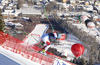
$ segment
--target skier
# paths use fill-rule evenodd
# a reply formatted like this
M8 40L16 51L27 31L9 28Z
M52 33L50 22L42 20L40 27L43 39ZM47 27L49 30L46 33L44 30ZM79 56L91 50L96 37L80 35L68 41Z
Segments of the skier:
M45 53L51 45L51 42L55 42L58 38L61 38L59 37L58 36L56 32L53 33L50 33L44 34L41 38L44 43L43 45L44 45L42 49L43 53L44 51L44 54L48 55Z

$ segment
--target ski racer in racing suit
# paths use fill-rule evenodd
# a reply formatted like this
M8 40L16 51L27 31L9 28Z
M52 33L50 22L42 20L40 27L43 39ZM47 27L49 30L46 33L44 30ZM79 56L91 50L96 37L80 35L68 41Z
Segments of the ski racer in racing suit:
M44 41L44 47L42 48L45 53L51 45L51 41L53 40L57 40L57 33L55 32L53 33L49 33L42 35L42 38L41 36L43 43Z

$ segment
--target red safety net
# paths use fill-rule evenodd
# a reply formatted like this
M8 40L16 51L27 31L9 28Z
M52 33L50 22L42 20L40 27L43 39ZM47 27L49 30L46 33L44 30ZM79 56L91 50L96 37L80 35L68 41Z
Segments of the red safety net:
M0 32L0 45L1 45L5 42L7 37L8 37L8 34L6 34L1 31Z
M28 42L26 46L20 43L20 42L24 42L11 36L7 34L0 31L0 39L3 39L1 40L3 41L0 40L0 44L2 44L2 47L15 53L17 53L28 59L32 60L32 61L40 63L42 65L53 65L54 62L56 57L59 58L61 58L49 52L45 52L50 55L52 56L45 56L41 54L37 53L37 51L42 50L42 49L37 46L36 45L40 44L38 43L29 47L28 46L29 43ZM28 51L30 50L35 50L33 51ZM73 65L72 63L71 65ZM27 49L28 49L28 50L27 51Z
M35 62L37 62L41 64L48 65L52 65L54 61L54 58L51 59L51 58L43 55L35 52L36 51L42 49L40 48L36 46L36 48L33 44L34 47L30 48L32 47L29 48L27 47L28 45L28 42L27 45L27 46L26 46L22 44L19 43L22 42L22 41L11 36L7 34L0 31L0 39L3 39L1 40L3 41L0 40L0 44L2 44L2 47L15 53L21 54L22 56ZM30 50L34 50L34 52L32 51L25 50L27 49L27 48Z

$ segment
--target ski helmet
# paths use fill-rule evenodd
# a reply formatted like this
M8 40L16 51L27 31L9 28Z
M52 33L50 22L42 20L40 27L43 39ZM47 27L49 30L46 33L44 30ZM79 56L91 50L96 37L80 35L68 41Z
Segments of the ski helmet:
M54 32L53 35L54 33L55 38L61 38L61 34L59 33Z
M54 30L54 33L53 33L55 37L56 38L57 38L57 34Z

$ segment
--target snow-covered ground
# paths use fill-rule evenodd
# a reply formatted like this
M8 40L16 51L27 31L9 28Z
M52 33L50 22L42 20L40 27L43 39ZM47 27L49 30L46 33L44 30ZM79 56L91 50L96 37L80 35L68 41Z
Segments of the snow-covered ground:
M22 55L17 54L5 49L0 46L0 57L1 61L0 59L0 65L40 65L40 64L32 61L21 56ZM8 61L9 61L9 62L8 63Z
M67 56L67 59L65 60L70 60L74 58L75 57L71 51L71 46L76 43L78 43L82 44L80 40L79 42L79 39L74 36L75 35L69 34L67 35L67 39L63 41L60 41L60 45L56 45L55 47L55 45L51 45L51 47L53 47L57 49L57 51L62 52L63 55ZM20 55L12 52L8 50L6 50L1 47L0 48L0 53L11 59L20 64L25 65L39 65L39 64L32 61L28 59L26 59ZM48 26L46 25L38 24L36 27L30 34L36 34L40 35L40 37L45 33L48 28ZM28 38L28 43L30 41L34 42L33 39L29 39ZM32 36L28 36L31 37L32 38Z
M98 42L100 41L100 31L99 33L100 29L96 27L92 28L91 29L86 27L85 24L72 24L82 31L88 32L86 33L92 36L95 36Z
M40 37L44 34L45 34L45 33L49 27L48 25L44 24L37 24L32 32L28 34L28 35L23 41L25 42L21 44L27 45L27 43L30 43L28 45L32 45L38 43L40 41Z
M73 44L78 43L82 44L80 40L74 36L74 35L70 34L67 35L67 39L65 41L60 41L60 43L61 45L51 45L50 47L53 47L56 48L59 52L61 52L63 55L67 56L68 59L67 60L70 60L73 59L75 57L71 51L71 47ZM48 25L44 25L44 24L38 24L38 25L36 25L35 29L30 34L37 34L40 35L40 38L47 30L48 29ZM34 44L37 42L35 39L39 40L37 38L37 36L34 36L32 37L31 35L26 40L23 40L28 43L29 42L29 45ZM34 41L35 43L33 43ZM35 37L33 38L33 37Z
M62 55L63 55L67 56L67 60L69 60L69 61L75 57L72 52L71 50L71 46L76 43L78 43L82 44L82 43L78 38L71 34L68 34L67 39L63 40L65 41L60 41L59 45L51 45L52 48L56 48L57 50L58 51L62 53Z

